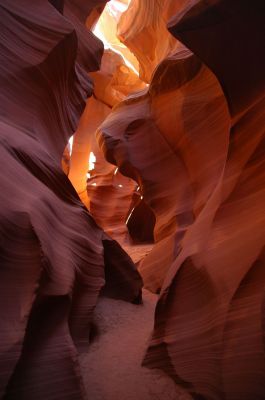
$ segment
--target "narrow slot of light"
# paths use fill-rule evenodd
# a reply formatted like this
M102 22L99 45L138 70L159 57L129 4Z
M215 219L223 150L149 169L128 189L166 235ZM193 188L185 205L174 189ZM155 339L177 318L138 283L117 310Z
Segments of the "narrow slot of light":
M71 157L73 145L73 139L74 135L72 135L69 139L68 143L69 145L69 151Z
M122 51L120 51L116 48L111 45L107 40L104 34L100 29L100 22L104 16L104 13L108 13L114 15L118 15L118 10L119 12L120 13L126 11L130 3L130 1L129 0L127 5L118 1L119 0L111 0L106 6L102 14L97 23L92 31L103 43L105 49L110 49L114 52L120 55L123 59L125 64L132 70L133 70L136 75L139 76L139 72L129 60L123 55ZM126 47L121 43L120 48L121 47Z
M89 171L92 171L95 167L96 157L93 152L90 152L89 159L89 163L88 161L89 167Z
M118 168L116 168L114 172L114 176L117 174L118 170Z
M112 1L111 1L107 4L107 8L108 8L110 13L114 15L116 17L121 13L122 13L128 9L129 4L126 5L126 4L116 0Z
M127 225L129 221L134 210L134 208L133 208L128 217L126 221L126 225Z

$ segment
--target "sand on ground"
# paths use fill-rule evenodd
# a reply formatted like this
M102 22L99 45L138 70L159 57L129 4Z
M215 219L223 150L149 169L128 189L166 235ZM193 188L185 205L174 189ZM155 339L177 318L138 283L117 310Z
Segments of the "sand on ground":
M143 290L143 305L134 305L123 301L104 298L100 298L95 311L95 323L98 329L98 334L89 347L87 353L80 355L81 368L89 400L191 400L190 396L169 377L160 370L151 370L141 366L143 358L153 326L155 305L158 297L148 291Z

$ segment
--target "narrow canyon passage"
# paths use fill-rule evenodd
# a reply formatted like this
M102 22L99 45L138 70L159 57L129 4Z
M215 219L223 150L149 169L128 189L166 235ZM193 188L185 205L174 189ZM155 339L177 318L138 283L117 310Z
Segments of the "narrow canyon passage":
M130 304L121 300L117 300L104 297L100 298L94 312L93 324L94 328L93 339L86 352L80 356L80 364L84 382L88 397L94 400L115 400L119 399L134 400L191 400L190 395L161 370L143 367L142 363L153 328L155 308L159 296L143 289L143 303L139 305ZM136 264L152 250L152 245L127 245L123 246Z
M265 34L265 0L256 0L0 0L0 239L0 400L265 400Z
M144 289L143 294L143 305L138 306L117 300L101 298L96 306L94 320L99 332L89 347L88 352L80 356L81 369L88 397L94 400L115 400L119 399L126 400L192 400L185 390L175 384L173 380L159 369L151 370L141 366L144 355L153 327L155 306L158 296Z

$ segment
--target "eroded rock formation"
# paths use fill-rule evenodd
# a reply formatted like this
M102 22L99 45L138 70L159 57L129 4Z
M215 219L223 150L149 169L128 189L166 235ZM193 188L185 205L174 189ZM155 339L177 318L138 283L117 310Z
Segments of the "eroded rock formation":
M110 113L112 108L127 97L126 96L142 89L146 86L138 77L124 62L121 56L110 50L106 50L103 56L100 71L95 72L90 74L94 82L94 92L93 97L89 98L77 130L74 135L70 166L69 177L83 203L87 206L98 224L113 237L123 242L129 234L126 225L126 221L131 211L134 207L136 203L137 183L132 180L123 176L116 167L106 161L96 142L95 133L97 129ZM95 160L93 168L90 169L88 160L92 153Z
M265 121L264 58L264 4L260 1L251 4L246 1L235 2L221 1L183 2L181 9L175 9L169 30L181 41L174 47L175 52L161 62L156 68L147 92L120 104L98 130L98 140L109 161L116 164L121 172L137 181L141 187L144 198L156 215L155 236L156 244L150 254L141 262L140 269L146 287L154 291L162 289L156 312L153 337L145 359L145 365L162 368L198 398L215 399L265 399L264 332L264 228L265 204L264 125ZM126 43L138 54L140 64L149 70L148 57L153 60L153 48L149 42L159 43L159 35L154 32L157 24L146 21L149 17L143 3L131 2L134 15L146 14L141 31L129 25L128 30L132 36ZM140 32L144 32L150 47L144 46L144 52L136 45ZM130 19L129 8L122 20Z
M104 264L106 268L108 281L106 289L113 296L140 303L141 279L128 255L99 228L79 199L73 187L61 168L61 158L68 140L73 133L85 104L85 98L92 95L92 82L86 73L99 68L104 45L90 32L84 29L83 23L93 9L104 2L85 3L81 1L61 2L25 1L15 2L4 0L1 4L1 56L0 69L1 91L1 127L0 131L2 170L0 175L1 185L0 202L1 206L0 295L0 343L0 398L11 399L80 399L86 397L79 369L76 347L81 348L88 342L92 312L105 279ZM63 8L66 18L61 15Z
M113 238L128 246L128 228L135 242L154 242L153 249L137 263L146 288L159 294L152 337L143 361L145 366L162 369L197 399L218 400L265 400L264 324L265 306L264 238L265 234L265 64L264 41L265 14L264 1L229 0L144 0L118 0L109 4L97 26L101 38L110 44L100 63L104 45L88 30L95 27L106 1L51 1L53 5L37 1L30 8L26 0L14 4L9 0L3 0L0 8L3 24L1 40L1 153L5 168L1 176L1 304L1 326L0 397L7 399L79 399L85 397L75 348L85 348L88 340L92 313L101 290L105 295L137 303L141 301L141 279L130 258ZM88 161L92 152L95 157L95 167L90 169ZM74 132L72 149L67 143Z

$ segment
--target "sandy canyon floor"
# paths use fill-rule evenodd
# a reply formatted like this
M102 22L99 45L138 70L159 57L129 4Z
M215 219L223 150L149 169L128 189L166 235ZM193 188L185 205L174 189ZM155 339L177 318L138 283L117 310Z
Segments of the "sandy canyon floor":
M123 301L104 298L100 299L95 311L95 323L98 329L98 334L89 347L88 352L81 356L81 367L89 399L98 400L190 400L191 398L183 389L176 385L169 377L159 370L150 370L140 365L153 327L154 313L157 296L144 289L143 296L143 305L133 305Z

